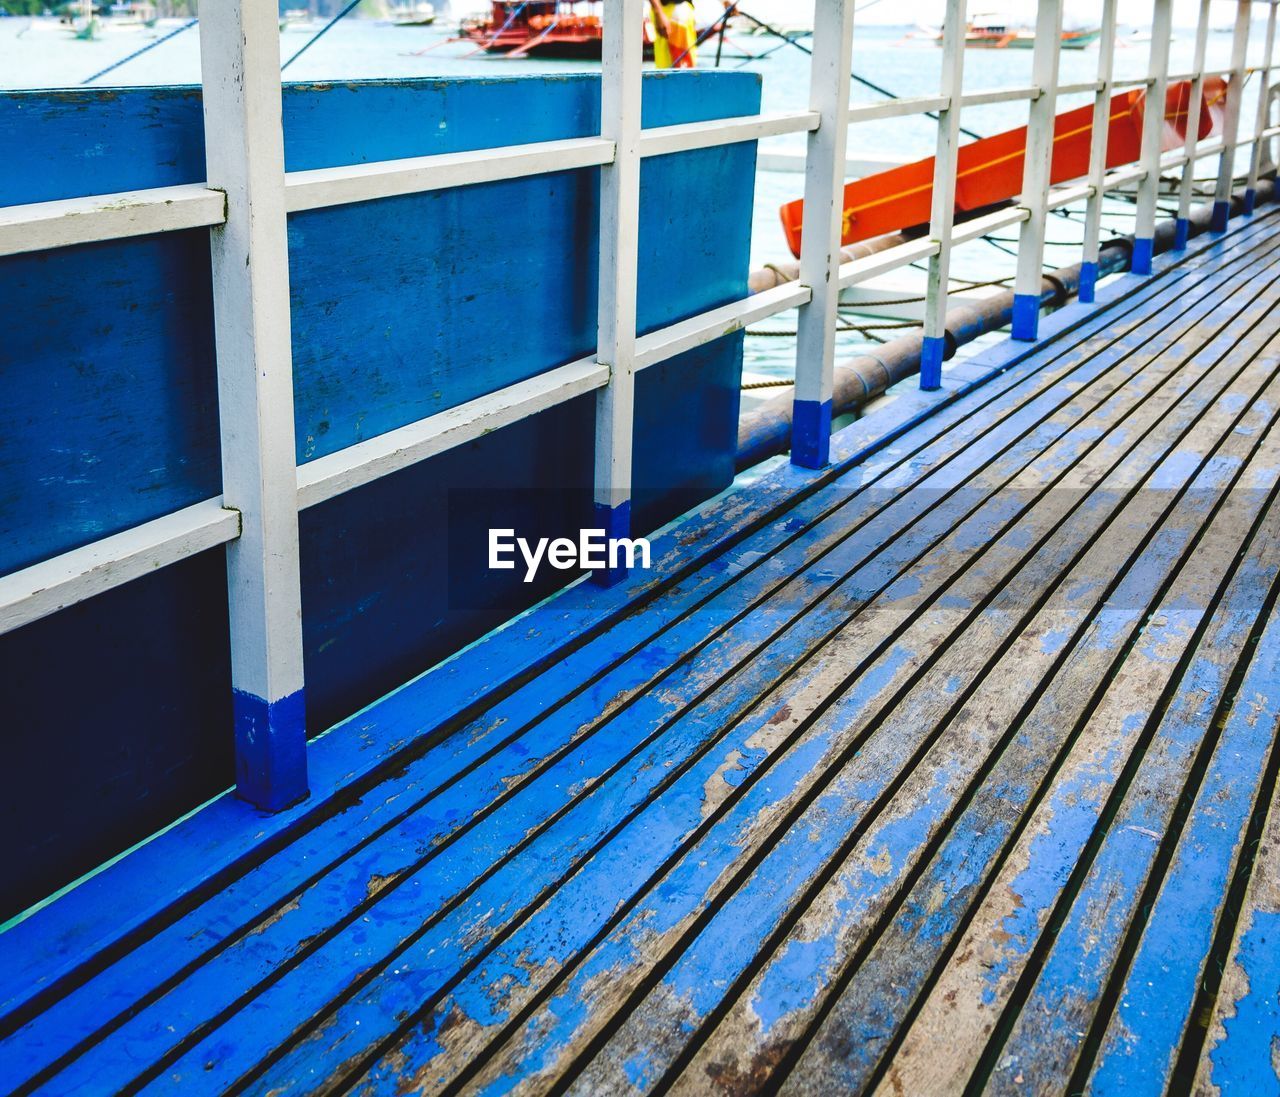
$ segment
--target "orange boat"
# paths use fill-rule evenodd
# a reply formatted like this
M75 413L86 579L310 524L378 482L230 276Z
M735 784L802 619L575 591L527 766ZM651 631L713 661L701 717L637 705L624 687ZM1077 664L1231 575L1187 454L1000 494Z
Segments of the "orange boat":
M843 245L927 223L931 215L934 157L928 158L847 184L844 197ZM961 146L958 155L956 211L971 211L1011 199L1021 191L1027 131L1026 126ZM1051 180L1055 184L1088 175L1091 148L1093 105L1063 113L1056 118ZM1112 98L1106 165L1111 169L1139 159L1146 92L1134 89ZM1185 143L1191 82L1178 82L1167 88L1162 146L1167 152ZM1217 77L1206 79L1199 112L1199 138L1206 137L1220 129L1227 82ZM797 200L782 206L781 217L789 246L796 257L800 254L803 200Z
M474 43L479 51L515 58L529 57L580 60L599 60L602 56L603 43L602 0L490 0L490 9L487 14L463 20L460 36ZM654 52L652 26L646 19L644 35L644 56L652 61Z

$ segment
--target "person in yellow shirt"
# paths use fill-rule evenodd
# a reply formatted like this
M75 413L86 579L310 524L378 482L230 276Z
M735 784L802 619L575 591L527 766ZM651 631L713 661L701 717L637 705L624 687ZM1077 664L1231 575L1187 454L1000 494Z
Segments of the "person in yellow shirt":
M650 0L654 33L654 56L656 67L660 69L669 69L673 67L694 68L697 63L697 31L693 5L685 0L673 3L665 3L660 0Z

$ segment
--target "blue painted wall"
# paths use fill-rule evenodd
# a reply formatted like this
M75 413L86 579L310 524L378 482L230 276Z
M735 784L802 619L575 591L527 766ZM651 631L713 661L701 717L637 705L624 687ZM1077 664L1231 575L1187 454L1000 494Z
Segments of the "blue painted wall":
M306 461L588 354L594 345L598 171L578 171L292 215L289 226L298 461ZM0 259L6 337L0 343L0 575L220 493L217 405L206 233L193 232ZM0 807L4 845L0 917L24 906L232 783L225 594L221 552L209 553L0 639L0 697L5 705L9 794ZM593 400L585 397L303 513L303 591L309 728L319 732L547 594L556 580L526 587L515 572L488 573L482 548L489 525L515 525L524 536L563 535L589 523ZM284 96L287 166L293 170L598 133L598 81L585 77L288 85ZM24 151L0 163L0 205L202 180L200 93L192 89L132 89L104 92L0 93L0 147ZM644 165L639 321L646 331L745 294L755 150L745 145L653 159ZM741 361L740 335L646 371L637 381L637 528L648 530L726 486L732 477ZM645 79L646 126L754 113L760 101L756 76L682 72Z

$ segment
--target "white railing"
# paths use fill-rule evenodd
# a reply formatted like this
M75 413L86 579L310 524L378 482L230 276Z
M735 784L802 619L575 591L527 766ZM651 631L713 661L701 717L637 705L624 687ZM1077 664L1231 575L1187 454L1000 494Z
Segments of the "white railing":
M626 533L629 519L634 374L788 308L799 308L792 461L816 469L827 463L839 290L911 263L929 260L922 387L940 384L951 249L1002 227L1020 225L1014 338L1035 339L1047 214L1065 205L1087 201L1083 259L1096 276L1102 199L1108 190L1138 184L1137 262L1152 234L1160 172L1185 167L1178 211L1186 220L1193 163L1217 154L1219 210L1230 197L1237 146L1252 143L1249 190L1256 188L1264 144L1280 132L1266 123L1276 7L1270 6L1257 124L1247 142L1239 140L1240 96L1250 25L1251 0L1238 0L1224 134L1201 144L1190 124L1184 151L1160 154L1161 110L1148 111L1141 164L1106 172L1106 125L1094 125L1091 172L1084 182L1052 189L1048 180L1054 118L1061 95L1095 93L1095 121L1106 120L1115 89L1144 86L1158 104L1170 79L1203 81L1209 0L1202 0L1194 71L1180 78L1166 75L1171 0L1154 0L1150 71L1140 80L1113 80L1116 0L1106 0L1097 80L1061 86L1057 78L1063 0L1039 3L1032 85L963 93L965 0L948 0L939 95L849 107L854 0L816 0L810 109L640 130L642 0L606 0L600 136L298 172L284 172L277 22L272 5L250 0L206 4L200 27L209 182L0 208L0 256L156 233L208 228L212 239L224 495L0 578L0 632L11 630L196 553L227 544L240 792L261 807L279 808L306 794L297 512L585 393L597 393L596 502L612 533ZM290 212L589 167L602 169L600 286L597 353L303 465L294 459L286 220ZM792 133L808 134L801 279L642 336L636 334L639 168L642 158ZM840 248L847 135L851 124L929 112L938 114L931 235L842 266ZM1029 103L1029 134L1020 204L954 226L959 120L963 108L1022 100ZM1091 300L1092 278L1085 277L1081 297Z

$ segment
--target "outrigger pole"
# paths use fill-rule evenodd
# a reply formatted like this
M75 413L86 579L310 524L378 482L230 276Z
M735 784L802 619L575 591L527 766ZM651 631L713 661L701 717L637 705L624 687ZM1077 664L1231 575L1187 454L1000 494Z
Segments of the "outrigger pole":
M198 18L193 18L184 24L161 37L156 39L130 54L93 74L81 81L81 85L87 85L95 81L99 78L119 68L145 53L182 33L199 22Z
M352 0L345 7L318 31L291 56L281 65L280 71L284 72L295 60L305 52L317 41L323 36L338 22L358 6L361 0Z

